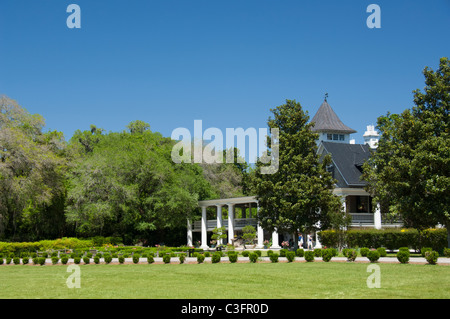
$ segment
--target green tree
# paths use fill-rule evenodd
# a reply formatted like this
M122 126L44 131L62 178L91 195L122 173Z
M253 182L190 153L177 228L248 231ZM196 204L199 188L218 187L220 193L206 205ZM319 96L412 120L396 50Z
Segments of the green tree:
M64 174L66 169L65 150L65 143L62 133L54 131L43 132L44 120L39 114L30 114L15 101L5 96L0 96L0 103L0 236L12 240L34 240L48 236L60 236L64 228L64 215L65 185Z
M448 236L448 243L450 248L450 214L449 210L450 196L450 141L449 137L450 73L450 63L448 58L441 58L439 68L435 71L427 67L423 71L425 78L425 85L424 92L417 90L413 91L415 106L399 114L388 114L377 119L377 127L381 134L377 149L370 159L364 166L364 179L368 181L368 189L383 206L389 208L390 214L400 216L407 227L422 229L440 224L447 226Z
M270 230L286 231L290 233L295 233L298 238L298 232L310 231L335 226L336 218L330 218L334 215L342 215L340 199L331 193L335 182L326 168L332 160L328 155L321 159L317 153L317 135L310 130L313 124L308 123L309 117L303 110L300 104L293 100L286 100L286 103L271 110L274 116L269 118L268 123L269 128L279 128L279 170L272 174L261 174L260 168L265 165L258 161L253 180L255 193L259 201L259 220L264 228Z
M179 227L186 227L186 218L196 216L197 200L208 198L211 187L203 177L201 168L198 164L173 163L170 155L174 142L170 139L146 129L126 132L103 134L91 151L87 153L76 162L69 175L67 210L66 214L68 222L75 225L78 233L85 236L100 235L120 235L129 243L141 238L151 240L152 232L173 229ZM78 143L78 137L74 137L73 143Z

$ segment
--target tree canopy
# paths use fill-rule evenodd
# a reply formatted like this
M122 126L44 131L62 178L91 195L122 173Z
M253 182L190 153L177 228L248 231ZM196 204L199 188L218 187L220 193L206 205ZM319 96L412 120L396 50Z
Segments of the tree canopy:
M422 229L428 227L433 227L438 224L445 225L449 233L449 246L450 244L450 138L449 116L450 96L450 61L446 58L442 58L436 72L427 66L423 72L425 79L425 87L423 93L418 89L414 91L414 106L404 111L400 114L388 114L377 119L377 127L381 133L377 150L364 166L364 178L369 182L368 189L382 205L389 208L390 213L401 217L406 226Z
M294 233L317 230L321 227L326 228L337 222L335 216L342 216L340 199L331 193L335 182L326 168L332 159L327 155L322 160L317 153L317 135L310 130L313 124L308 123L309 117L296 100L286 100L286 103L271 110L274 117L270 117L268 121L269 128L279 128L279 170L273 174L261 174L260 169L265 165L258 161L253 182L253 188L259 201L259 219L263 228L270 230L286 231Z

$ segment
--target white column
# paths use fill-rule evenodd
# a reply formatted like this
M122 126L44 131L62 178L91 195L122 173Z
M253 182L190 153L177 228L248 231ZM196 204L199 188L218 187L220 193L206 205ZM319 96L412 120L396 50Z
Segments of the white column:
M192 223L190 219L188 219L187 222L187 246L193 246L192 237Z
M272 234L272 246L269 248L273 248L275 249L282 248L279 246L279 242L277 230L275 229Z
M227 204L228 206L228 244L233 244L234 236L234 204Z
M259 220L259 216L258 212L259 210L259 206L257 206L257 216L258 220L257 225L257 244L256 248L258 248L260 249L264 247L264 231L260 224Z
M222 222L222 205L220 204L219 204L215 206L217 206L217 228L218 228L222 227L223 223ZM221 245L222 243L222 239L220 239L217 241L217 245Z
M201 231L201 246L200 248L204 249L208 249L209 247L207 244L207 225L206 212L206 208L204 205L202 208Z
M342 195L341 200L342 198L343 209L344 213L347 213L347 209L346 200L347 195ZM346 229L347 231L347 227L343 227L344 232Z
M377 203L376 208L374 214L374 225L375 229L381 229L381 216L380 205L381 204Z

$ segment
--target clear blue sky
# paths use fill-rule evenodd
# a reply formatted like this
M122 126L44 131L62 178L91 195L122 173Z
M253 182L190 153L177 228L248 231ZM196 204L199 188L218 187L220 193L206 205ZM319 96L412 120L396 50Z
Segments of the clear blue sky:
M204 127L232 128L265 127L271 109L284 103L285 99L296 99L313 116L322 102L326 91L329 95L328 102L345 124L358 131L353 137L360 143L367 124L376 124L376 118L389 112L398 113L412 106L412 90L425 87L422 71L425 66L437 68L440 56L450 56L450 1L350 0L295 1L289 0L163 0L104 1L100 0L1 0L0 5L0 92L16 100L32 113L40 113L46 120L46 129L63 131L68 140L76 129L86 130L91 123L110 131L122 131L129 122L139 119L149 123L152 130L169 137L173 129L184 126L193 132L194 119L202 119ZM66 27L67 7L72 2L81 7L81 29L70 29ZM381 29L368 29L366 6L376 2L381 8Z

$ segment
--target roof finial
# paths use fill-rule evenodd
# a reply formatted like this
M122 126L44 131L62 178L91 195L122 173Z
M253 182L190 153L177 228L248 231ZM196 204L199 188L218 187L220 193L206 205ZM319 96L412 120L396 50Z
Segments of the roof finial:
M328 95L328 93L326 92L324 97L324 101L327 101Z

